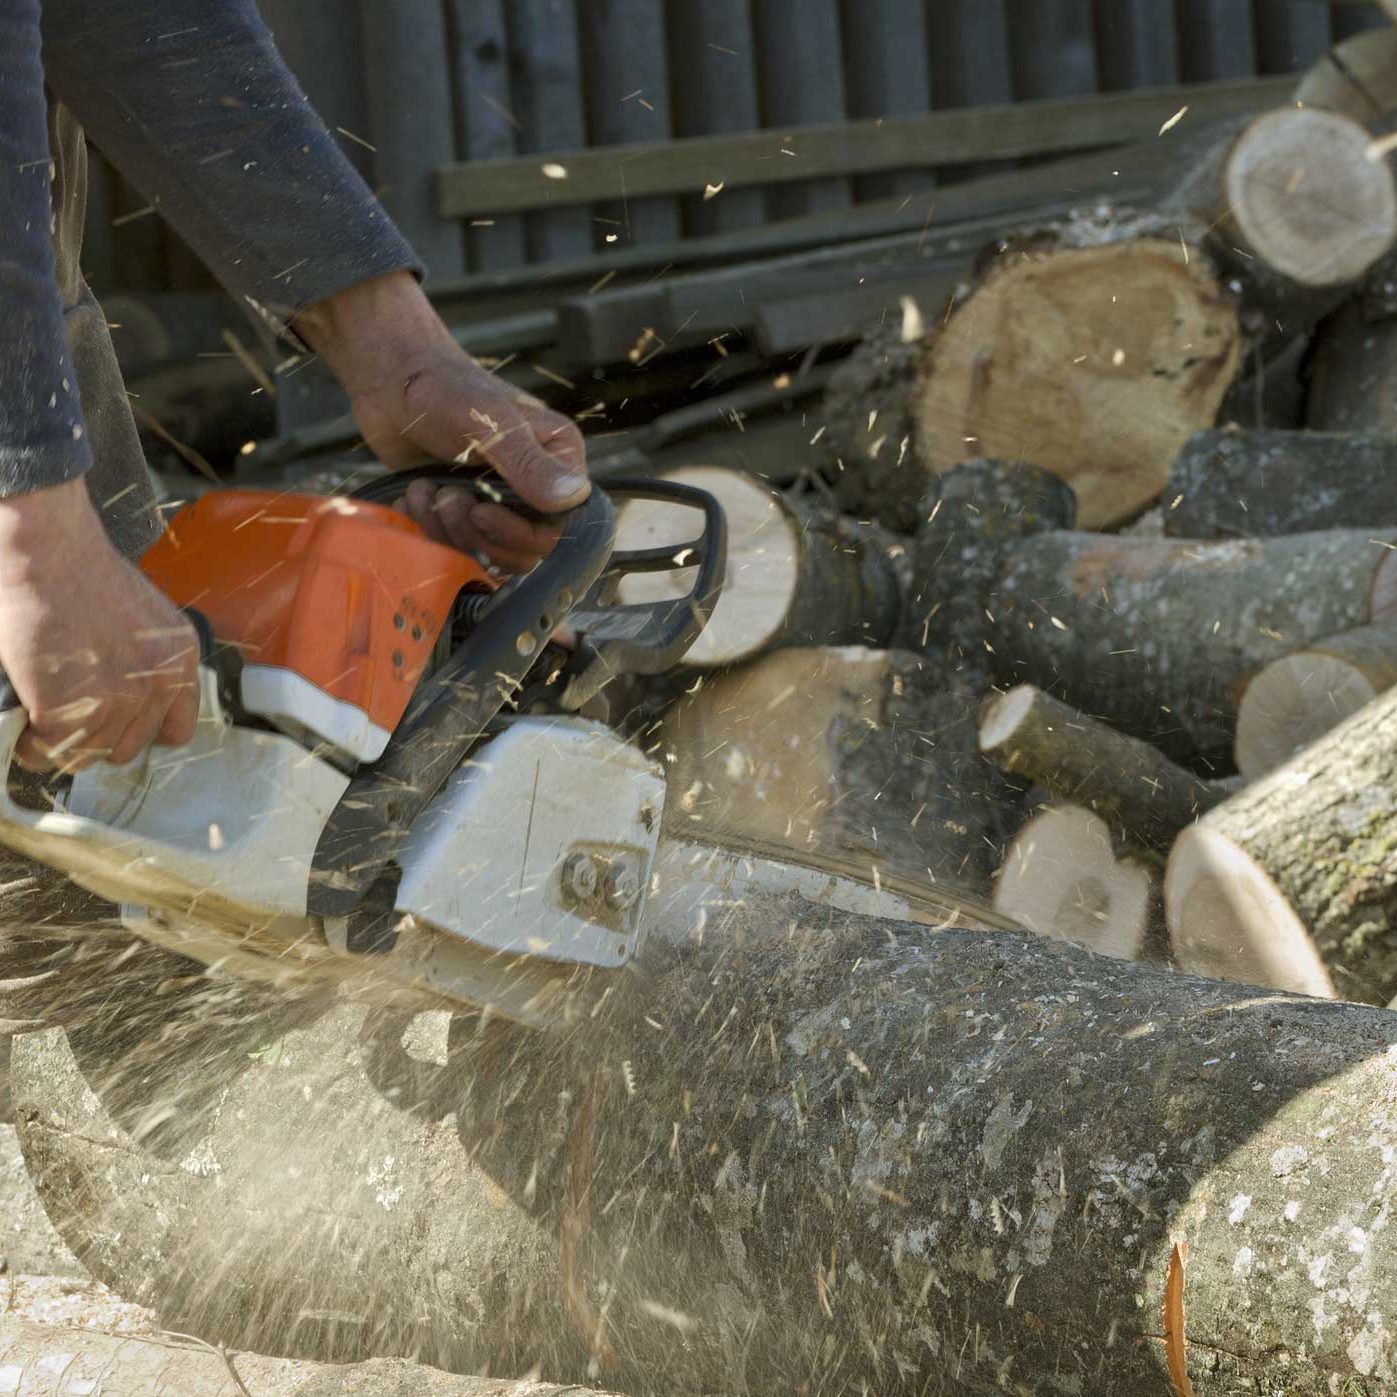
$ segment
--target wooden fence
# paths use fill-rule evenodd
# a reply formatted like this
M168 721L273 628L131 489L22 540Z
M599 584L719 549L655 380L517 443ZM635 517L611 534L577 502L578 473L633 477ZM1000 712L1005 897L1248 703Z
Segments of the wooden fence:
M1242 80L1306 68L1338 39L1381 20L1374 7L1357 0L315 0L262 0L263 12L311 97L427 259L434 281L755 227L759 223L905 195L1004 162L1146 136L1160 116L1188 102L1219 114L1248 104ZM139 196L99 166L89 230L89 274L101 289L192 289L206 284L204 274Z

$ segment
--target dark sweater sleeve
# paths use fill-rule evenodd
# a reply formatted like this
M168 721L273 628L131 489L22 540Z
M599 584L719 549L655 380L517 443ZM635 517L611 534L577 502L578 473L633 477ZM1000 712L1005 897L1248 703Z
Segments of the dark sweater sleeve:
M43 0L43 58L49 84L81 121L90 138L165 215L231 292L280 325L317 300L375 275L406 268L422 274L417 258L321 122L280 57L251 0Z
M6 0L0 7L0 234L0 497L58 484L83 474L92 461L83 432L81 405L67 342L51 237L53 213L46 99L40 53L40 12L38 0Z

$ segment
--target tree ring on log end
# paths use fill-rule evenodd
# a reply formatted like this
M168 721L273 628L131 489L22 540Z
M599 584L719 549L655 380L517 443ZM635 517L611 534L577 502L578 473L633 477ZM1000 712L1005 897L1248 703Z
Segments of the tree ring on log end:
M1224 189L1227 207L1246 245L1270 267L1306 287L1338 286L1356 280L1391 246L1397 230L1397 189L1384 163L1369 158L1370 135L1357 121L1337 113L1287 107L1264 114L1249 125L1237 141L1226 164Z
M721 467L691 466L665 471L662 478L708 491L722 505L728 525L727 573L723 593L708 624L683 658L687 666L706 668L729 664L762 651L782 629L793 602L799 581L800 544L797 526L774 492L757 480L741 472ZM657 501L637 500L625 504L618 514L616 540L618 550L680 545L695 538L701 530L701 516L692 509ZM671 572L628 574L618 585L619 599L624 605L680 599L692 588L694 569Z
M1334 985L1309 933L1269 874L1238 845L1216 832L1197 825L1182 832L1169 861L1164 892L1166 919L1173 951L1181 970L1213 978L1235 980L1323 998L1337 998Z

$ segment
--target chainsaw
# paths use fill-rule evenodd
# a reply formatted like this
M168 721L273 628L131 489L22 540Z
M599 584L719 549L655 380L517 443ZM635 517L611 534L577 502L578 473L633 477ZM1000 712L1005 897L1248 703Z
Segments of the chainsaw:
M426 467L377 479L351 496L329 497L234 489L211 492L177 510L140 567L191 618L200 637L200 714L194 739L182 749L151 748L123 767L99 763L71 777L49 809L31 809L0 781L0 843L53 868L120 908L121 922L141 938L237 976L326 982L388 1007L480 1007L540 1027L574 1016L634 964L657 916L682 921L713 896L740 896L746 886L843 899L853 909L908 916L908 900L863 881L748 850L732 855L664 838L664 769L586 710L617 676L669 671L701 632L722 591L726 522L711 495L670 481L613 479L564 517L554 550L527 575L502 582L472 557L434 542L391 504L414 474L459 484L527 514L527 507L490 474ZM616 547L616 504L655 499L693 516L694 536L680 545L627 550ZM682 572L688 591L656 602L621 602L619 584L629 573ZM11 690L0 697L0 771L8 773L27 718Z

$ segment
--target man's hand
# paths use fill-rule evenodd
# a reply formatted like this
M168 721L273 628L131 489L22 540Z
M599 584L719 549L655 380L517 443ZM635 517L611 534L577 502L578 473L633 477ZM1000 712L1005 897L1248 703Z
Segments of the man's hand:
M30 723L17 748L17 760L30 770L77 770L98 760L124 764L152 744L180 746L192 737L198 714L198 642L191 624L110 544L82 479L0 501L0 661L28 714Z
M380 461L398 468L426 459L482 462L494 466L522 498L542 512L559 512L579 504L589 492L582 435L571 421L487 372L457 345L410 273L400 272L361 283L306 310L295 326L323 358L349 393L356 422ZM404 506L429 536L465 551L482 551L507 571L525 571L551 548L558 534L552 526L533 524L501 506L479 502L466 491L416 481L406 492Z

